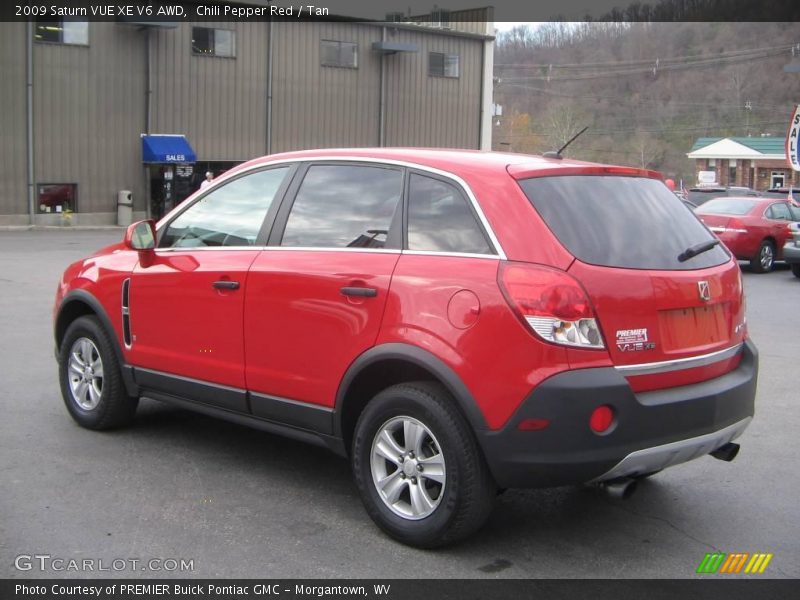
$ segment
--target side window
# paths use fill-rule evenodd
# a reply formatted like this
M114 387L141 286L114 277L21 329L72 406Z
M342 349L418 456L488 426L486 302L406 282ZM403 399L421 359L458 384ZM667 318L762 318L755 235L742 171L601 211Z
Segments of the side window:
M351 247L384 248L390 226L402 193L402 172L396 169L367 166L343 165L316 165L310 167L298 191L287 221L281 245L291 247L317 247L340 248Z
M461 191L455 186L437 179L411 173L409 193L408 234L408 250L449 252L483 254L494 254L481 228Z
M782 204L774 204L770 206L766 215L768 219L769 218L779 220L792 220L792 216L790 212L787 204L780 203Z
M198 247L251 246L255 244L256 238L274 198L290 168L285 166L243 176L214 190L196 202L171 222L161 239L158 247Z

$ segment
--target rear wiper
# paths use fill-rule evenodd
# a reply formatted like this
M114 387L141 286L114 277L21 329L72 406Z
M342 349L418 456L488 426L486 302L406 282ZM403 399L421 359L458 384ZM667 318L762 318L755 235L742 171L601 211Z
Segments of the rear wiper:
M684 262L700 254L710 250L717 246L720 242L719 238L691 246L678 255L677 260L680 262Z

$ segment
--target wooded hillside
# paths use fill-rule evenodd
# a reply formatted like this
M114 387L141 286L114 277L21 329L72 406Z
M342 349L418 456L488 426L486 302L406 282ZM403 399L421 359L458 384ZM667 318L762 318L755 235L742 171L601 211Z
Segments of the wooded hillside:
M785 135L793 105L800 103L800 73L785 73L782 66L800 58L800 26L796 23L548 23L537 28L519 27L498 36L495 53L495 102L503 106L503 115L495 119L493 141L494 149L536 153L556 149L587 124L589 128L564 154L573 158L651 168L694 185L694 164L685 157L697 137Z

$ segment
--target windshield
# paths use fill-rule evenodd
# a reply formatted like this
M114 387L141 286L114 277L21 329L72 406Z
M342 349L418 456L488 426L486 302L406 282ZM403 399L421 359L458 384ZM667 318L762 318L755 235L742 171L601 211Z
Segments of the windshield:
M707 214L728 215L739 216L747 214L753 209L755 202L743 199L723 198L719 198L708 202L696 209L696 213L701 214Z
M587 176L534 177L519 182L525 194L559 240L575 257L584 262L602 266L662 270L690 270L720 265L729 259L727 252L719 246L681 263L678 258L686 249L716 239L694 215L662 182L648 178L616 176Z

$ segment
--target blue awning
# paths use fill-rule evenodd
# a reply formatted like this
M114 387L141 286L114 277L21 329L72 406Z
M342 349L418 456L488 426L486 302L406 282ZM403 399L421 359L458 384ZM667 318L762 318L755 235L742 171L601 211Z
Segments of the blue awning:
M142 135L142 159L144 163L193 163L197 160L195 152L183 135Z

